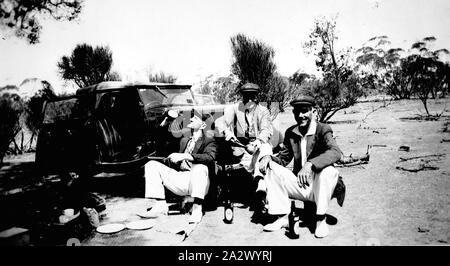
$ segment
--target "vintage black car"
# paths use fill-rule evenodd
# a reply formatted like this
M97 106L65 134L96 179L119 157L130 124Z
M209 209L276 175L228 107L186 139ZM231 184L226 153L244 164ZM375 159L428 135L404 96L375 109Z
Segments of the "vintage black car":
M211 106L197 105L190 85L150 83L103 82L95 85L79 89L75 96L65 97L46 102L43 109L43 123L38 138L36 154L36 162L39 169L46 173L56 173L85 170L95 172L126 172L141 166L147 162L149 156L166 156L168 152L177 149L177 139L187 133L182 130L184 125L189 121L192 110L196 109L200 112L208 111L215 119L222 115L224 106L216 105Z

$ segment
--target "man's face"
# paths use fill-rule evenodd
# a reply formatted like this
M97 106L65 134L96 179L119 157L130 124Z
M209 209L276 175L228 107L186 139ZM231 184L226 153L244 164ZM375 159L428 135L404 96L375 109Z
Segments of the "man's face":
M242 93L243 103L246 104L251 101L256 103L257 93L253 92L244 92Z
M299 127L308 127L312 119L313 114L312 107L310 106L301 106L299 107L295 107L293 111L295 119L296 120Z
M190 123L186 127L194 130L197 130L202 129L204 123L203 122L200 117L196 116L194 116L190 119Z

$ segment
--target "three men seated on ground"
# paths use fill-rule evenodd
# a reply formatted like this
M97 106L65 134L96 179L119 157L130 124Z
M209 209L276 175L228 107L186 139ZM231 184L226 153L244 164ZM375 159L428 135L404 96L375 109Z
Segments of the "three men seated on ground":
M259 87L248 82L239 89L243 100L224 109L224 115L215 121L217 131L225 136L225 142L229 145L238 142L241 147L240 162L258 183L256 192L266 201L269 214L279 217L275 222L264 226L264 231L275 231L287 226L291 199L316 203L316 217L317 225L315 233L316 237L326 237L329 231L325 219L325 215L332 197L338 197L338 203L342 206L345 188L333 164L339 160L342 154L333 137L333 132L330 126L315 121L314 112L314 98L309 95L303 95L291 102L295 119L297 123L286 130L283 147L276 157L272 153L272 147L269 141L273 133L272 125L268 109L257 102ZM179 152L170 154L167 159L169 166L160 162L150 161L145 166L145 197L158 200L150 210L140 214L142 217L151 218L168 212L165 192L165 188L180 196L190 196L194 201L189 222L198 224L203 216L202 204L210 184L209 175L214 173L214 166L217 155L217 144L214 138L205 134L206 121L211 117L205 114L194 114L187 127L191 129L192 135L181 139ZM294 167L293 172L285 167L294 159ZM339 191L341 195L336 195L335 191Z

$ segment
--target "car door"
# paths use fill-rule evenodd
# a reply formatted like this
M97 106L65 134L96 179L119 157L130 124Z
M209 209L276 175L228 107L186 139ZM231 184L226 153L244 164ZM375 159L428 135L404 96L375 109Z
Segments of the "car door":
M88 160L92 158L92 144L89 138L85 136L89 134L86 132L89 115L89 108L83 105L83 99L77 96L71 96L45 102L43 109L43 121L38 136L36 151L36 162L40 170L47 173L76 170L88 164Z

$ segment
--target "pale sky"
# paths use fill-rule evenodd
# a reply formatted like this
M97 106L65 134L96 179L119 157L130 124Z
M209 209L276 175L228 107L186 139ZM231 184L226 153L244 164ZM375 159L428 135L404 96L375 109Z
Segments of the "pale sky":
M302 45L307 39L315 18L322 15L328 16L337 14L338 45L342 48L349 46L358 48L372 36L387 35L395 47L409 48L412 43L428 36L437 37L436 48L450 48L450 1L446 0L288 0L91 0L85 0L85 5L78 22L58 23L50 20L44 21L40 44L33 45L14 37L0 38L0 87L8 84L19 85L24 79L35 77L49 81L57 92L62 90L64 84L57 71L57 62L63 55L70 55L76 44L85 43L92 45L108 45L113 53L114 69L120 72L122 77L129 80L142 80L149 69L177 74L179 83L197 83L206 76L211 74L228 75L232 61L230 43L230 37L238 33L242 33L265 42L275 48L275 60L280 74L289 76L299 69L310 71L314 70L314 59L305 55Z

